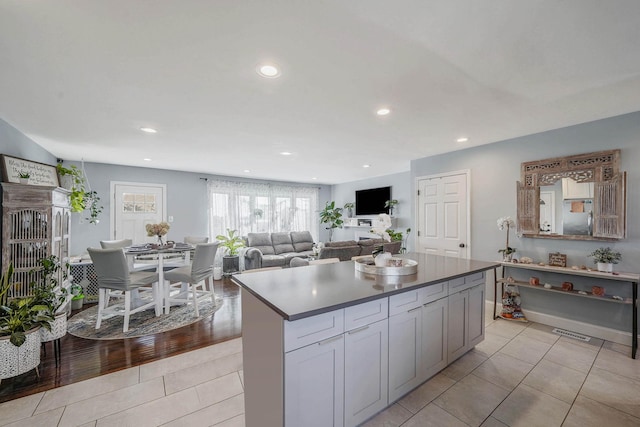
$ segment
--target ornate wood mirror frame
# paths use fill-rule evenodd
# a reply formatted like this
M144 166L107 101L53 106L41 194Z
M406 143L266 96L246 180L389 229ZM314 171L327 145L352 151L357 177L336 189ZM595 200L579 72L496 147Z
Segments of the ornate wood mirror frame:
M521 163L521 182L517 182L517 221L518 231L523 237L581 240L618 240L626 237L626 172L619 172L620 149L611 150ZM551 185L563 178L570 178L580 183L594 182L593 207L593 227L592 235L569 235L540 233L540 186Z

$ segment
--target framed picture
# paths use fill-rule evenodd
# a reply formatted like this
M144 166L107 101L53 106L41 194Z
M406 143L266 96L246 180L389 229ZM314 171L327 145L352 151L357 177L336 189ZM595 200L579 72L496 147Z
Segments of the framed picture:
M59 182L56 167L49 165L2 154L0 157L0 163L2 167L2 182L23 183L30 185L59 187ZM24 177L28 174L28 178Z

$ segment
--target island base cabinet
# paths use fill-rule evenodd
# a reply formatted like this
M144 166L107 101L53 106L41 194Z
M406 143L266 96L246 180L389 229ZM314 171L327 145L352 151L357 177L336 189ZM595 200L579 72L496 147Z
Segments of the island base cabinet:
M285 379L284 383L285 403L285 426L290 427L305 426L314 427L334 426L338 427L343 426L344 390L344 336L340 335L285 354Z
M345 333L345 387L344 414L345 418L344 425L348 427L358 425L384 409L388 404L388 320L379 321Z

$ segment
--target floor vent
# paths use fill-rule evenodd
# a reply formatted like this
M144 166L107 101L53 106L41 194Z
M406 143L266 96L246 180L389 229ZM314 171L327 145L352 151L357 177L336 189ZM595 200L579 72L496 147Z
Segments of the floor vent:
M553 333L570 338L586 342L589 342L591 338L585 335L580 334L575 332L565 330L557 328L554 328L552 331Z

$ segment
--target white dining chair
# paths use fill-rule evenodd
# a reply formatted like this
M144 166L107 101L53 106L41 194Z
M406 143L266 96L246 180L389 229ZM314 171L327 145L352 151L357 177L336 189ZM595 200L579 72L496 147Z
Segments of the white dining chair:
M150 272L130 272L123 250L119 248L107 249L87 248L95 269L99 290L98 311L96 323L96 329L100 328L102 320L107 314L124 316L123 327L123 332L127 332L129 328L129 321L131 315L154 307L156 316L160 316L162 309L162 296L158 281L158 274ZM124 311L117 305L109 306L111 291L115 291L124 296ZM138 291L139 298L136 307L133 306L132 292Z
M164 273L165 303L165 313L169 312L171 303L177 303L184 304L192 301L196 317L199 317L198 303L201 299L210 298L215 304L215 296L213 288L213 266L218 246L218 242L212 243L196 244L193 261L190 265L186 265L166 272Z
M209 242L209 237L201 236L186 236L183 240L185 244L193 245L194 246L198 244L207 243ZM195 249L193 250L184 252L184 258L185 264L189 264L193 258L195 253Z

